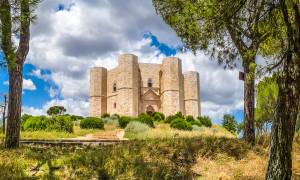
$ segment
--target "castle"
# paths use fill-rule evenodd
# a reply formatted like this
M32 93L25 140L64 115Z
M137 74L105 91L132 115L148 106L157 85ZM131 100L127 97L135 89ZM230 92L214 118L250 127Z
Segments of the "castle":
M161 64L141 63L138 62L138 57L131 54L123 54L118 57L118 65L115 69L108 70L102 67L95 67L90 70L90 79L89 116L95 117L99 117L105 113L132 116L137 116L141 113L146 112L161 112L168 116L177 112L181 112L186 115L200 116L200 97L199 76L198 72L190 71L182 73L182 65L180 59L173 57L165 58Z

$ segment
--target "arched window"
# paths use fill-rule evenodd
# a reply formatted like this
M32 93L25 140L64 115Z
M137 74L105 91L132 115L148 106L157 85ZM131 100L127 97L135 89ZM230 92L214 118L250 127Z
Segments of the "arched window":
M115 82L113 85L113 92L116 92L117 90L117 86Z
M117 105L115 101L114 106L115 109Z
M152 79L148 79L148 87L150 87L150 89L153 85Z

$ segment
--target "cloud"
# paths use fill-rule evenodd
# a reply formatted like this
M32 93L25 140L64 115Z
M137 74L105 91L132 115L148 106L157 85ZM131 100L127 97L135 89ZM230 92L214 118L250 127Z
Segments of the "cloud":
M31 79L23 79L23 88L24 90L28 90L32 91L36 90L36 86L35 85L32 81Z
M62 100L54 99L45 104L42 108L38 108L25 106L22 108L22 114L41 115L46 115L47 110L51 107L54 106L63 106L67 109L66 113L69 114L78 115L87 116L88 108L88 103L85 101L80 101L72 99L66 99Z
M47 90L51 98L55 98L59 97L63 100L51 100L42 107L38 109L30 107L24 107L24 111L31 111L34 113L45 113L48 107L57 103L61 103L68 107L69 111L81 115L87 115L88 104L89 68L96 66L102 66L110 69L117 66L117 56L121 53L132 53L139 56L139 62L160 63L168 52L182 59L184 71L195 70L200 72L200 81L202 114L217 118L222 117L224 113L228 113L233 110L242 108L243 96L243 84L238 79L238 69L232 70L225 70L215 62L210 60L203 52L198 52L196 56L191 51L183 52L177 51L174 47L180 47L182 45L175 32L167 25L163 21L155 12L152 6L151 0L140 1L134 0L116 0L112 1L82 0L52 0L42 2L37 10L38 20L31 28L32 34L30 47L31 47L27 62L33 64L37 69L30 74L51 83L56 87L51 87ZM52 73L43 73L43 70L48 70Z

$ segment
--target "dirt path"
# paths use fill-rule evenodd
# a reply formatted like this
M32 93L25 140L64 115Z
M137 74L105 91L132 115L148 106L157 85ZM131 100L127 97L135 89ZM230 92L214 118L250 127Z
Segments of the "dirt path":
M105 130L107 131L103 131L92 134L88 134L84 136L80 136L75 138L71 138L71 139L82 140L102 140L106 139L117 140L124 140L124 136L125 132L124 130L107 130L109 131Z

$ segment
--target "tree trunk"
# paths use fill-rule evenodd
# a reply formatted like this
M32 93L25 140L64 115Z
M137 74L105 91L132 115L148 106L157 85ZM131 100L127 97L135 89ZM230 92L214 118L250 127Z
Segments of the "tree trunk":
M251 60L245 61L244 66L245 77L244 88L244 137L246 141L252 145L255 145L255 138L254 117L255 89L255 67L250 67L252 66L250 65L255 63L255 58L254 56Z
M15 148L19 147L20 127L21 108L22 92L22 86L23 80L22 76L23 68L23 64L15 64L13 68L9 68L9 89L8 110L7 125L6 134L5 147L10 148Z
M295 124L299 108L299 85L300 81L299 72L299 68L296 64L289 62L285 63L283 73L278 80L279 94L275 113L272 126L271 139L268 169L267 171L266 178L268 180L290 180L292 175L292 156L291 152L295 129Z

